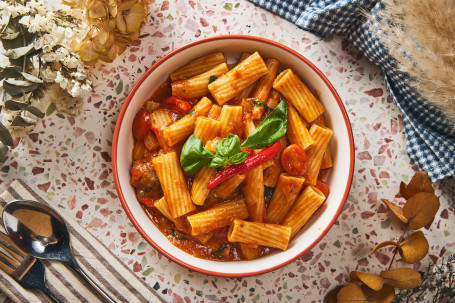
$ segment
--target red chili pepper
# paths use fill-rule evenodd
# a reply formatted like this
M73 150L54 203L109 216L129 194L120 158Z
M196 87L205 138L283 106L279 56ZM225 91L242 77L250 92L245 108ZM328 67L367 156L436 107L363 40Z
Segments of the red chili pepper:
M177 111L181 113L185 114L191 111L192 107L190 103L187 101L178 97L173 96L166 98L163 102L163 106L171 110Z
M219 173L212 179L208 182L207 189L212 189L218 185L222 182L233 177L234 176L255 168L272 159L276 156L280 149L280 145L279 140L270 146L259 153L248 157L244 162L239 164L230 166Z

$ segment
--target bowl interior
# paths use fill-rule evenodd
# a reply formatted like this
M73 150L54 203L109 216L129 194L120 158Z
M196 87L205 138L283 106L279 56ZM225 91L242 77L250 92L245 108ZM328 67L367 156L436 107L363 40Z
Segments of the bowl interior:
M118 193L124 208L133 223L146 240L167 257L180 264L194 270L205 273L223 276L245 276L267 272L288 263L307 251L319 241L332 225L341 210L350 188L353 168L353 143L350 125L342 103L333 87L317 68L306 59L289 49L274 42L259 38L239 36L226 36L197 42L173 52L154 65L141 79L130 94L123 107L118 120L114 136L113 153L114 176ZM326 111L326 124L335 131L330 142L334 166L327 181L330 186L331 194L325 203L291 242L287 250L275 253L256 260L228 262L218 262L196 258L173 246L154 225L142 209L129 182L132 161L131 156L133 147L132 122L136 113L157 87L168 78L169 73L193 59L215 51L222 51L228 59L228 63L235 63L243 51L250 52L258 51L263 58L272 57L278 59L283 67L290 67L318 96Z

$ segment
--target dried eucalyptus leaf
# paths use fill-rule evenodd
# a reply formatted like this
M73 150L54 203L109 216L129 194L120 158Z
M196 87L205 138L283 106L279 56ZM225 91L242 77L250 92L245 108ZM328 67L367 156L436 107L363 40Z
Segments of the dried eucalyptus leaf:
M429 244L423 232L419 230L402 242L400 243L400 247L399 251L402 258L405 262L409 264L413 264L422 260L427 254L429 250Z
M43 117L44 119L45 114L40 110L36 107L30 105L25 108L25 110L42 119Z
M340 303L366 303L368 302L366 297L362 291L359 285L355 283L350 283L340 289L337 295L337 302Z
M408 219L403 215L403 211L401 207L397 205L386 199L382 199L382 201L386 204L389 209L401 222L406 223L408 222Z
M9 14L7 18L8 18L7 22L3 25L3 29L2 29L1 33L5 32L8 28L9 23L11 19L11 14Z
M56 104L53 102L51 102L48 107L46 111L46 116L50 116L56 109Z
M25 80L35 83L43 83L43 80L31 74L23 72L21 72L22 76L26 79Z
M33 45L27 45L29 46L25 46L7 50L4 55L9 58L12 59L17 59L29 54L30 53L31 53L37 50L35 50Z
M18 37L20 33L21 32L15 32L13 33L8 33L2 34L1 39L10 40L12 40Z
M11 126L15 126L24 127L34 125L37 123L37 120L27 117L16 116L13 120L11 124Z
M412 289L418 286L421 281L421 277L420 273L410 268L398 268L392 270L384 271L380 274L384 279L384 284L403 289Z
M379 249L384 247L393 245L394 246L399 247L401 246L397 243L393 241L384 241L376 245L370 253L370 255L372 254Z
M415 174L407 186L403 181L400 185L400 192L402 196L406 199L408 199L417 193L422 192L426 192L434 194L434 190L432 186L427 172L421 171L415 173Z
M379 276L380 275L373 274L357 271L351 271L350 276L351 280L358 281L363 283L370 288L376 291L379 291L383 286L384 281L383 277Z
M5 103L5 108L12 111L17 111L25 109L27 106L27 104L23 102L16 100L7 100Z
M28 81L12 79L5 79L3 83L3 87L6 92L12 96L19 96L23 94L23 93L27 93L36 90L39 86L39 84Z
M0 141L4 144L8 146L13 146L14 144L13 139L8 129L0 122Z
M395 291L393 287L389 285L384 285L382 289L378 291L375 291L364 285L362 285L361 288L364 293L368 299L368 302L373 303L391 303L393 300L395 293Z
M438 197L431 193L423 192L419 192L411 197L403 207L403 214L409 221L409 225L412 229L416 230L421 228L425 226L433 221L438 210L440 206L440 202Z
M22 69L20 67L14 66L10 66L0 69L0 80L7 78L15 78L21 76Z

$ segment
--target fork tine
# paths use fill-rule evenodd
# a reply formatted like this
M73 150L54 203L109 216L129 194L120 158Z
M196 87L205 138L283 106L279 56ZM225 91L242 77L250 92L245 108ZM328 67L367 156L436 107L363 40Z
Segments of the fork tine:
M6 235L1 232L0 233L0 239L4 241L0 241L0 247L2 248L9 254L16 259L21 263L24 261L25 257L29 255L23 251L15 245L13 241Z
M14 261L6 255L4 253L0 252L0 269L7 273L7 274L11 276L13 274L14 270L17 266L14 266Z

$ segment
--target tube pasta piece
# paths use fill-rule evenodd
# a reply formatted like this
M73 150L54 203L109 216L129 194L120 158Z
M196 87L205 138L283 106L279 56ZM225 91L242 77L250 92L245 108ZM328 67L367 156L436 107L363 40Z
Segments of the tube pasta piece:
M284 250L287 248L291 235L291 227L282 225L263 223L245 221L240 219L235 219L228 232L228 240L231 242L254 243L261 245L278 248Z
M222 138L219 137L217 137L212 140L208 140L204 147L212 153L215 154L216 152L216 146L217 142Z
M210 78L212 76L217 76L219 77L229 71L228 67L226 63L222 63L209 70L204 73L185 80L176 81L171 84L172 90L172 95L177 96L188 99L193 98L203 97L209 93L208 87Z
M207 164L196 174L193 182L192 191L192 198L193 202L197 205L203 205L210 191L207 187L207 185L211 179L215 176L217 171L216 168L210 168Z
M264 222L264 212L265 208L264 197L264 192L263 173L262 166L259 166L246 172L245 175L244 186L242 187L242 191L244 194L244 198L247 205L248 210L250 219L255 222Z
M286 99L290 103L291 103L304 118L307 122L311 122L317 117L325 111L323 107L306 86L291 69L287 69L278 75L273 87L281 93Z
M220 135L222 138L226 137L229 133L236 134L240 137L242 133L242 111L243 111L241 106L232 106L226 105L222 107L222 108L219 120L221 123L220 131Z
M315 142L306 151L308 158L308 168L303 176L305 179L305 184L316 185L317 177L320 169L323 156L326 150L333 132L331 129L325 127L321 127L315 124L314 123L310 129L309 133Z
M257 101L265 103L267 100L274 81L276 77L278 69L280 64L278 60L270 58L265 61L268 71L268 73L261 77L256 84L254 90L252 98ZM260 120L264 112L265 107L260 105L254 107L253 114L254 120Z
M250 97L254 88L254 83L253 83L242 91L241 93L230 100L230 103L233 104L238 104L242 99ZM238 64L248 58L251 54L252 53L243 52L240 58Z
M220 116L221 112L221 107L216 104L214 104L209 112L208 117L213 119L218 120Z
M192 235L198 235L207 233L215 229L230 225L234 219L244 219L248 217L248 212L245 204L241 198L236 200L216 205L208 209L192 215L188 216L187 219L192 229Z
M296 144L300 146L304 149L306 149L314 143L313 139L310 135L308 130L297 112L292 105L288 104L288 127L286 133L288 139L291 143Z
M235 190L244 180L245 179L245 175L241 174L233 177L223 182L214 190L213 194L217 197L219 197L223 199L229 197Z
M173 82L190 78L205 72L209 70L215 66L227 62L222 52L215 52L217 53L212 53L196 59L191 61L183 66L179 68L170 74L170 77Z
M261 255L262 250L256 243L255 247L250 247L252 246L246 243L239 243L241 251L244 257L248 260L256 259L257 258Z
M158 209L166 218L175 223L176 220L172 217L170 210L165 197L162 197L162 198L154 203L154 207Z
M326 150L322 158L321 165L320 169L325 169L333 167L333 162L331 154L330 146L327 146ZM324 114L322 114L316 118L313 122L313 124L315 124L321 126L321 127L326 126Z
M268 72L266 65L258 52L254 53L231 70L210 84L209 84L208 88L211 93L220 106L222 105L231 99L236 96L262 76Z
M266 104L268 107L273 109L277 107L282 98L280 94L276 89L272 88L267 99Z
M164 138L163 131L168 125L172 124L173 121L171 115L164 109L158 109L150 114L151 128L154 131L157 138L159 144L163 150L163 151L167 152L169 150L169 146Z
M198 139L202 140L204 145L205 145L207 141L215 138L218 134L221 127L221 123L219 121L209 118L201 116L196 119L194 134Z
M299 196L291 209L281 224L283 225L291 227L291 238L295 236L297 233L306 223L323 203L325 199L324 194L316 188L312 186L308 186Z
M272 223L279 224L284 218L295 201L299 193L303 186L304 180L303 178L295 177L282 173L280 176L274 192L267 209L267 216L266 223Z
M278 181L280 175L283 171L283 170L280 159L281 159L281 154L286 146L286 139L287 138L283 137L279 140L280 142L280 147L281 145L280 151L275 157L273 160L274 161L274 165L264 170L264 185L270 187L275 187Z
M179 160L175 152L161 155L154 158L152 162L160 182L171 213L172 217L176 218L194 210L195 206L192 202L188 188L180 166Z
M264 170L274 165L275 162L274 159L272 159L266 162L267 163L262 164L262 169Z
M190 136L194 132L196 120L198 116L206 116L209 112L213 104L208 98L204 97L193 107L194 112L182 118L176 122L165 128L163 132L163 136L166 142L169 146L173 146L183 141Z

